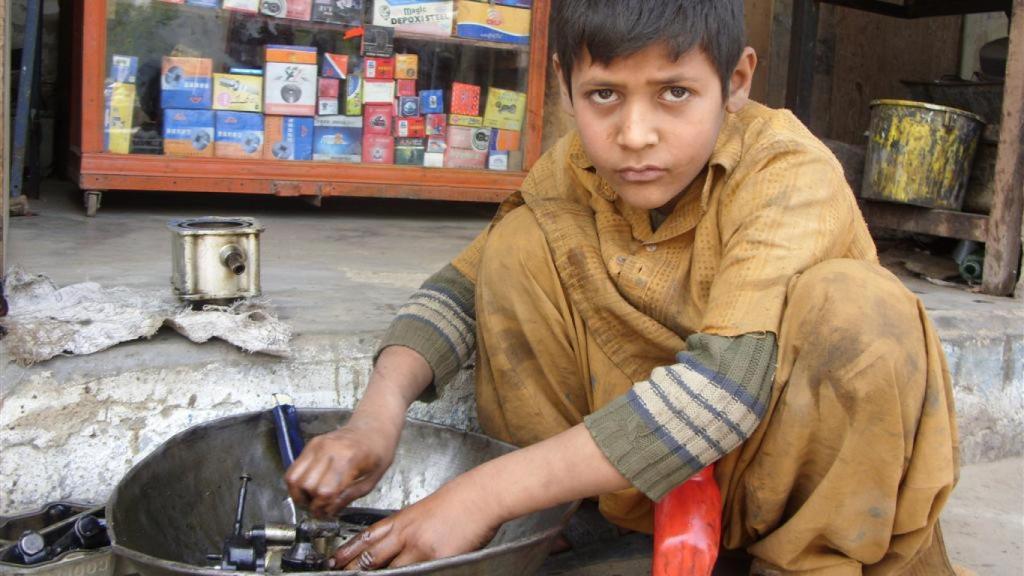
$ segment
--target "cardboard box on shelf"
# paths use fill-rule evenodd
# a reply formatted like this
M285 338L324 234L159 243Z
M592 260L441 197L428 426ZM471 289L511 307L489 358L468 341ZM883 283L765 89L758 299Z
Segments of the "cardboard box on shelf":
M444 167L448 168L467 169L485 169L488 157L488 152L468 149L457 148L449 146L445 152Z
M398 107L399 116L406 117L415 117L420 116L420 99L415 96L403 96L399 98L399 109Z
M340 80L336 78L320 78L318 81L318 114L323 116L336 115L340 113Z
M487 166L489 170L503 171L507 171L509 167L508 165L509 153L505 151L491 151L488 155L488 161Z
M444 90L424 90L420 92L421 104L421 112L425 114L442 114L445 112L444 103Z
M217 111L215 115L215 139L214 148L216 157L259 159L263 157L264 131L264 119L261 114L249 112Z
M393 104L395 97L395 84L393 80L385 80L363 79L363 105L373 103L386 103Z
M354 74L349 76L346 80L345 114L351 116L361 116L363 112L363 82L361 76Z
M114 82L132 84L136 82L138 66L138 58L135 56L128 56L115 54L111 56L111 62L109 79Z
M442 152L426 152L424 155L424 161L423 163L424 167L435 168L443 168L444 164L445 154Z
M492 151L506 151L519 150L521 147L521 131L514 131L498 129L492 129L491 148Z
M410 96L417 97L416 80L406 79L398 79L396 82L396 96L401 97L406 96Z
M451 113L459 115L478 116L480 112L481 86L455 82L452 86Z
M344 79L348 77L349 56L347 55L328 53L324 53L321 68L321 74L323 77Z
M163 120L164 154L170 156L195 157L212 157L214 153L214 112L210 110L180 109L165 109Z
M395 136L406 138L422 138L426 137L426 131L424 117L416 117L404 118L400 117L395 120Z
M219 0L186 0L186 4L188 5L207 8L219 8Z
M429 114L425 116L426 128L426 132L428 136L444 136L447 132L447 116L444 114Z
M310 46L276 45L265 45L265 62L269 62L317 65L317 48Z
M265 116L265 135L264 158L282 160L311 160L312 156L314 125L314 118L306 117Z
M373 25L375 26L365 26L361 46L361 53L365 56L388 58L394 56L394 38L395 30L391 28Z
M395 165L423 166L425 151L425 143L423 139L413 138L397 138L395 146Z
M391 136L387 136L375 134L365 134L363 142L363 155L362 159L364 163L379 164L394 164L395 143Z
M263 78L256 76L237 74L226 74L214 73L213 78L213 110L227 110L243 112L261 112L263 107Z
M484 127L516 131L521 131L526 107L526 94L518 92L491 87L488 92L487 103L484 118Z
M366 104L364 107L363 125L365 134L373 134L391 136L393 128L394 105L390 104Z
M367 79L386 79L393 80L395 76L395 64L393 58L370 57L366 57L363 62L363 76Z
M403 79L414 80L418 78L419 58L417 54L397 54L395 57L395 79Z
M458 114L451 114L449 117L449 124L453 126L460 126L478 128L483 127L483 118L479 116L469 116Z
M468 0L456 0L457 19L455 28L456 36L470 39L517 44L529 44L530 38L531 10Z
M320 161L362 162L362 152L363 127L360 118L338 115L331 116L321 116L315 119L313 160Z
M312 0L262 0L260 11L265 15L283 18L308 21L311 17L312 11Z
M447 148L447 139L443 136L428 136L426 148L428 153L443 153Z
M471 128L459 126L450 126L447 135L448 146L456 148L469 149L486 152L490 149L491 130L484 128Z
M372 24L387 27L391 27L402 32L439 37L451 37L454 18L454 2L450 0L374 0Z
M317 65L313 64L283 62L268 60L265 65L264 108L267 114L298 116L312 116L316 114L317 76ZM268 48L268 57L271 52Z
M363 0L313 0L311 20L315 21L353 26L360 26L363 22Z
M165 56L162 60L161 77L161 107L179 109L209 109L212 105L212 60L207 58L196 58L174 57Z
M226 10L254 14L259 12L259 0L223 0L222 8Z
M121 154L129 154L131 150L132 127L136 92L136 85L129 83L114 82L107 85L104 90L105 102L104 125L104 151Z

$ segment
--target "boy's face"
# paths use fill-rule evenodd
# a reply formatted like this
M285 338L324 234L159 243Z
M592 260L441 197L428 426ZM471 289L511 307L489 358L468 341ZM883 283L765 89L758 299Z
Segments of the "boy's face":
M727 111L736 112L746 104L756 57L748 47L731 79L729 98L723 101L721 80L710 58L701 49L692 49L673 62L665 45L657 43L633 55L614 60L607 66L594 62L586 50L576 61L572 73L572 99L562 81L562 97L568 113L574 116L583 146L598 172L627 204L643 209L670 208L678 197L701 172L711 156Z

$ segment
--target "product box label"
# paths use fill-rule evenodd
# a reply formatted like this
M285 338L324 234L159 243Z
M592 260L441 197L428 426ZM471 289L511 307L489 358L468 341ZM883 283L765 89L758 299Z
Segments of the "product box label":
M374 134L365 134L363 142L363 162L375 164L394 164L394 141L393 137Z
M442 136L429 136L427 139L427 143L426 148L428 153L441 153L445 152L448 146L446 137Z
M345 114L351 116L361 116L363 112L362 110L363 92L362 88L363 84L361 77L357 75L350 75L346 80Z
M466 84L455 82L452 87L451 113L457 115L478 116L480 112L481 88L477 85Z
M212 60L204 58L164 57L162 61L161 86L161 108L190 109L209 109L212 105Z
M339 100L340 98L340 80L336 78L320 78L318 92L318 114L323 116L340 114Z
M317 64L317 51L316 47L304 46L280 45L267 45L265 48L265 63L273 62L299 64Z
M489 88L486 109L484 116L484 127L516 131L521 131L526 107L526 94L497 88Z
M426 132L428 136L444 136L447 132L447 116L444 114L429 114L425 116L426 124Z
M349 26L358 26L362 25L363 7L363 0L313 0L312 19L314 21L346 25Z
M483 127L483 118L479 116L469 116L458 114L453 114L449 116L449 124L453 126L457 126L472 127L476 128Z
M213 109L218 110L227 110L245 112L261 112L263 104L263 81L262 77L237 74L226 74L214 73L213 78Z
M395 119L395 136L405 138L424 138L426 134L425 122L423 117L401 118Z
M313 118L300 117L265 116L265 137L264 158L282 160L312 160L314 123Z
M420 115L420 99L415 96L403 96L399 98L399 115L403 117L415 117Z
M185 0L187 5L202 7L211 8L219 8L219 0Z
M395 30L391 28L379 26L365 26L361 46L361 53L365 56L391 58L394 54L394 38Z
M393 80L383 80L363 79L363 104L378 103L387 103L392 104L395 99L395 84Z
M201 157L212 157L214 153L214 114L213 110L165 109L164 113L163 122L164 154L170 156Z
M407 146L396 146L395 151L395 165L422 166L424 161L425 147Z
M528 9L532 7L532 0L492 0L496 4L501 5Z
M349 59L348 55L343 55L328 53L324 53L321 69L321 75L325 77L343 79L347 78L348 72Z
M507 171L509 168L509 153L506 151L490 151L488 157L488 170Z
M394 58L366 57L363 62L364 73L363 76L367 79L385 79L394 80L395 67Z
M395 57L395 79L414 80L418 78L419 58L417 54L397 54Z
M222 9L254 14L258 12L259 6L259 0L223 0Z
M215 115L215 155L219 157L259 159L263 157L264 131L264 120L261 114L249 112L217 111Z
M459 126L451 126L448 130L447 138L449 147L467 149L471 149L486 152L490 149L491 134L491 130L484 128L471 128Z
M449 146L445 153L444 167L448 168L469 169L485 169L488 157L488 152L469 149L456 148Z
M318 117L315 123L313 159L319 161L360 162L362 158L362 149L363 129L359 118L335 115Z
M444 90L424 90L420 92L421 104L421 112L425 114L442 114L445 112L444 105Z
M531 11L527 9L517 8L468 0L457 0L457 10L456 35L463 38L518 44L528 44L530 39L530 27Z
M394 110L393 109L393 104L367 104L364 108L364 129L366 134L375 134L379 135L390 136L392 132Z
M398 79L396 82L396 96L399 97L407 96L417 97L416 84L416 80L408 79Z
M439 37L447 37L451 36L454 19L454 4L453 0L439 1L409 0L374 0L373 24L380 26L393 27L400 31Z
M521 146L521 132L508 130L497 129L493 129L491 139L491 151L508 151L519 150Z
M108 152L122 154L130 154L132 131L133 115L135 103L136 89L135 84L115 82L108 84L105 88L104 141L104 149Z
M310 20L312 11L312 0L262 0L260 12L264 14L270 16L306 21Z
M274 62L267 62L265 74L265 110L267 114L301 116L313 116L316 112L317 78L317 66L313 64L297 64Z
M112 82L134 84L137 78L138 62L138 58L134 56L127 56L114 54L111 58L110 79Z

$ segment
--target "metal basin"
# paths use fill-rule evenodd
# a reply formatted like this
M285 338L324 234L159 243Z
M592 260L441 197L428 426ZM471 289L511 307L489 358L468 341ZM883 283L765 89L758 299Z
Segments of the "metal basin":
M292 521L271 416L267 411L224 418L186 430L172 438L129 471L116 488L108 504L107 517L114 554L131 561L143 576L181 574L224 576L224 572L208 566L206 555L217 552L233 524L240 474L252 476L244 525ZM481 436L427 423L410 420L404 430L394 463L375 491L352 505L378 509L400 509L432 493L447 481L477 465L513 450L512 446ZM544 561L553 538L562 530L575 505L567 503L505 524L485 550L395 570L380 570L373 574L496 575L533 574ZM307 439L338 427L349 418L349 410L303 410L301 416L303 434Z

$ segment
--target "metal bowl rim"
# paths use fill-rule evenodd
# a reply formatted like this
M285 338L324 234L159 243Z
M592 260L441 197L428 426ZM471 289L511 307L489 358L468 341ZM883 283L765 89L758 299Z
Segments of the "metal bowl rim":
M878 99L871 102L869 107L874 108L878 106L891 106L920 108L935 111L954 113L977 121L984 125L986 124L985 120L980 116L976 114L962 109L941 105L924 102L910 100L892 99Z
M242 420L263 414L267 411L251 411L218 418L189 427L173 435L133 466L129 470L116 485L105 507L108 534L114 554L145 565L154 565L160 568L198 576L223 576L226 572L208 567L201 567L182 562L162 559L122 546L117 542L115 518L113 512L124 482L134 471L162 453L171 442L191 432L198 427L227 423L233 420ZM526 538L460 555L416 564L401 568L385 570L376 570L372 573L386 576L397 576L420 573L424 570L442 567L458 559L459 563L484 559L510 551L528 548L553 538L564 529L570 517L579 506L580 500L558 505L551 508L567 508L558 525ZM506 447L517 449L514 445L476 433L414 418L406 418L407 423L451 431L461 434L479 437ZM302 413L346 413L351 417L352 409L312 408L303 408ZM359 574L359 571L327 571L304 573L313 575L322 574Z
M245 216L227 217L215 216L198 217L175 219L167 223L168 228L177 235L243 235L263 232L264 228L257 218ZM218 228L206 229L191 227L191 225L198 223L238 223L242 225L229 228Z

